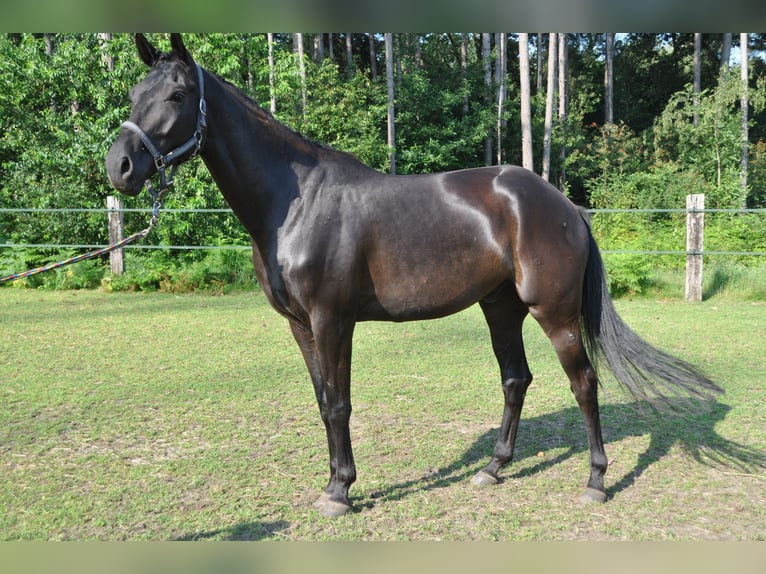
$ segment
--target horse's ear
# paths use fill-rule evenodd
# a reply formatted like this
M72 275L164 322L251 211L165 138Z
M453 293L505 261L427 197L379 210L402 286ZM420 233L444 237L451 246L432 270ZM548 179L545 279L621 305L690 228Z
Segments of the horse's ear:
M171 39L172 53L177 59L189 65L193 64L193 60L190 54L184 44L181 34L176 33L172 33L170 39Z
M160 57L160 52L155 48L151 44L145 36L139 33L135 35L135 42L140 57L147 66L152 67Z

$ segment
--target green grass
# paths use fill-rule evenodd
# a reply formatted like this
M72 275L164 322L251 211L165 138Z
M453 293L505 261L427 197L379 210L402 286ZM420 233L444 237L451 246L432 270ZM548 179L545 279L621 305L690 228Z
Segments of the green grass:
M765 344L766 304L716 296L700 304L642 298L616 301L623 318L648 340L699 365L724 386L727 393L713 412L687 422L671 417L642 417L631 409L612 381L604 380L602 412L607 454L611 462L606 482L610 500L600 507L582 507L576 503L587 476L588 455L582 419L550 345L533 319L525 325L528 356L535 379L528 393L514 463L504 470L502 485L477 490L468 481L490 456L502 408L498 371L478 307L439 321L400 324L364 323L357 325L354 350L352 435L359 478L351 492L355 511L337 520L324 519L310 506L327 480L328 466L324 431L304 366L285 320L272 311L258 291L221 296L1 289L0 304L0 539L5 540L229 540L603 540L729 539L762 541L766 536L766 477L764 473L766 381Z
M766 301L766 266L747 266L735 263L707 262L704 265L704 278L702 288L703 301L711 298L744 301ZM646 295L651 298L677 298L683 296L685 288L685 270L670 270L658 267L646 278L650 284L646 289Z

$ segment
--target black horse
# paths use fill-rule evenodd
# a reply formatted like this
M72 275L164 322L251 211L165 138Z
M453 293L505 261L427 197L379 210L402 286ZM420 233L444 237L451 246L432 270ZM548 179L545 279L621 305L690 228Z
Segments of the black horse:
M350 510L348 491L356 476L349 431L352 339L356 322L372 320L403 321L438 318L479 303L489 326L493 348L500 367L505 404L498 438L491 461L471 480L476 484L496 484L501 467L511 461L525 393L532 379L523 348L522 323L529 312L539 323L552 342L584 417L590 452L590 474L582 501L605 501L604 476L607 466L599 419L596 372L588 357L602 356L622 386L636 399L660 402L671 393L708 400L722 390L690 365L650 346L627 327L616 314L607 290L601 257L588 225L578 208L555 188L530 171L515 166L497 166L418 176L393 176L379 173L346 153L312 143L286 127L233 86L197 66L179 35L173 34L170 54L157 51L142 34L135 37L139 55L152 71L131 90L132 113L106 157L106 167L113 187L135 196L158 170L164 187L167 169L200 154L225 198L252 238L254 263L258 278L271 305L287 319L309 370L329 442L330 480L316 505L324 515L337 516Z

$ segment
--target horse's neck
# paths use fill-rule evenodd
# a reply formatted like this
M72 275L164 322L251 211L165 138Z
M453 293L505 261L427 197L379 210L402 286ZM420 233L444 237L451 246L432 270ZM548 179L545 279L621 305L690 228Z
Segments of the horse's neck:
M208 137L202 157L227 202L253 237L260 231L279 224L291 199L299 194L306 168L311 162L310 156L311 146L307 142L302 150L297 138L262 110L216 78L210 78L208 101Z

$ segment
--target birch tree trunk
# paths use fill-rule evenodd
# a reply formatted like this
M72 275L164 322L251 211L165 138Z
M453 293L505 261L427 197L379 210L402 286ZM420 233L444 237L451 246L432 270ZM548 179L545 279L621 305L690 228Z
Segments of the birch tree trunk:
M605 77L605 124L610 124L614 123L613 96L613 70L614 48L614 33L606 33L606 54Z
M114 56L110 55L107 50L108 44L112 39L112 33L98 33L99 44L102 52L101 57L102 64L108 72L113 72L115 69L115 60Z
M565 163L567 150L566 147L567 125L568 109L568 70L567 33L558 33L558 91L559 95L558 110L558 120L562 130L562 137L560 157L560 166L558 188L564 192L566 184L566 174Z
M314 61L320 64L323 62L325 56L324 53L324 33L318 33L314 35L313 42L313 57Z
M693 65L694 69L693 78L694 108L693 113L693 125L696 127L699 123L699 113L701 86L701 69L702 65L701 58L702 33L694 33L694 48Z
M732 40L732 33L723 33L722 38L721 60L720 63L720 73L724 76L728 71L729 67L730 55Z
M371 78L374 82L377 78L378 73L377 70L376 51L375 46L374 33L369 33L369 46L370 54L371 74Z
M464 84L467 80L468 56L468 33L461 33L461 78ZM464 117L469 113L469 96L467 90L463 100L463 106L462 111Z
M353 54L352 49L352 33L346 33L346 52L347 74L349 79L353 78L354 74Z
M497 33L497 55L496 80L498 88L497 95L497 121L496 125L497 165L503 165L503 137L505 125L503 114L505 107L507 84L506 78L507 76L507 41L507 37L506 33Z
M301 83L302 109L301 113L305 121L305 113L307 105L307 93L306 80L305 59L303 35L302 33L295 33L293 38L295 47L297 54L300 79Z
M275 115L276 112L276 103L275 80L274 44L274 37L273 33L267 33L268 49L269 82L270 100L270 112Z
M542 176L546 181L550 181L550 165L553 113L555 87L557 60L557 33L550 33L548 47L548 64L546 94L545 123L544 130L542 168Z
M395 136L395 118L394 95L394 69L393 46L393 36L391 32L384 35L385 40L386 62L387 95L388 99L387 127L388 137L388 144L390 151L389 159L390 161L390 173L395 175L396 171Z
M419 40L419 34L413 34L415 45L415 62L417 70L423 68L422 48L421 43Z
M527 169L534 171L533 161L531 119L531 103L529 69L528 33L519 33L520 76L521 118L522 146L522 166Z
M740 36L742 92L741 91L742 129L741 173L740 177L742 196L742 207L746 207L747 199L748 159L749 150L748 133L748 43L749 36L748 33L741 33Z
M543 34L538 32L537 37L537 43L536 58L537 62L536 77L536 94L542 89L542 74L543 60L542 56ZM550 44L549 49L550 51Z
M491 40L490 33L482 33L482 60L484 67L485 82L487 98L489 100L492 85L491 64L490 58L491 56ZM488 128L485 140L485 165L492 165L492 148L493 144L492 133ZM488 100L487 105L490 105Z

